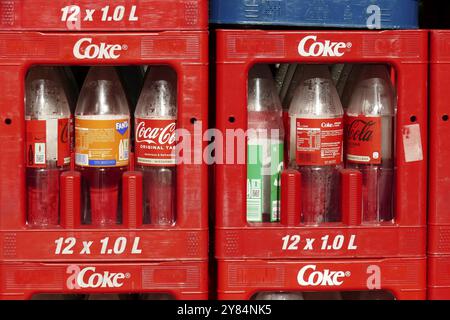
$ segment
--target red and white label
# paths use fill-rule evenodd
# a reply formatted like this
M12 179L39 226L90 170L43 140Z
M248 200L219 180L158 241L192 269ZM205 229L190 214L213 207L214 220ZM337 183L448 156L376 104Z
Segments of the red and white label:
M296 118L296 161L298 165L332 165L341 164L343 160L343 118L317 119L312 119Z
M382 122L381 117L368 117L363 115L355 116L348 116L347 114L345 121L346 122L347 160L352 163L373 164L381 164L382 158Z
M176 164L175 150L176 142L176 121L173 119L164 120L156 119L144 119L136 118L135 123L136 133L135 137L136 146L135 150L136 156L136 161L138 165L151 166L175 166Z
M70 163L70 138L69 125L70 119L37 120L26 120L26 158L27 167L36 168L46 168L49 161L56 161L58 166L63 166Z

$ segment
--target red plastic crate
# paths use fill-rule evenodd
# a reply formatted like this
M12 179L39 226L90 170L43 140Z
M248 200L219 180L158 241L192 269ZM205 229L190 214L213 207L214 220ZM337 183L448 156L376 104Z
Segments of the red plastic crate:
M170 294L175 298L181 300L193 299L198 300L208 299L208 262L191 262L167 262L131 264L99 264L25 263L17 262L0 264L0 299L22 300L29 299L36 294L103 294L164 293Z
M205 131L208 121L208 58L207 41L208 33L191 31L177 32L168 31L156 33L52 33L18 32L0 33L0 82L2 86L0 101L0 147L2 151L0 164L0 261L56 262L117 261L123 262L144 261L201 260L205 262L208 258L208 179L206 164L184 163L177 166L177 224L172 227L154 227L140 224L141 208L139 196L142 186L131 172L129 179L124 179L124 201L123 224L112 229L98 229L80 224L79 209L79 181L73 173L67 173L62 177L61 200L61 228L38 230L28 228L26 221L25 172L24 142L25 138L24 95L25 74L31 65L118 65L141 64L167 64L174 68L178 75L178 127L186 130L193 135L198 135L198 128ZM76 42L88 37L95 44L122 44L118 59L76 59L73 53ZM114 244L126 242L125 251L114 250ZM107 248L102 251L100 240L109 238ZM84 243L92 241L89 255L84 249ZM63 246L57 251L57 240L63 242Z
M426 300L426 258L394 258L392 259L350 260L303 260L299 261L293 260L223 260L218 263L219 280L218 285L218 298L224 300L251 299L257 292L315 292L332 291L336 292L353 291L383 290L392 293L397 300Z
M216 256L220 259L277 259L334 258L424 257L426 253L427 150L427 86L428 64L428 31L384 31L380 32L364 31L271 31L249 30L218 30L217 35L217 127L224 133L226 129L247 130L247 82L249 69L256 63L384 63L392 65L395 69L398 92L398 109L396 123L396 164L397 168L396 189L395 222L376 225L360 225L357 212L347 211L346 223L330 224L313 227L292 224L284 225L280 223L259 225L246 224L246 164L217 164L216 169ZM312 36L325 47L330 46L332 50L325 50L321 57L300 56L299 43L308 36ZM407 155L420 144L423 149L423 161L412 161ZM286 238L288 246L294 242L298 243L294 250L282 250ZM307 239L315 239L314 249L302 250L307 244ZM331 246L334 241L343 241L343 245L335 250ZM354 197L350 194L343 202L354 201ZM410 135L410 129L416 129L418 135Z
M428 257L428 300L450 300L450 255L445 256L432 256Z
M446 201L450 190L448 159L450 143L447 138L450 133L449 119L450 105L446 96L450 82L450 31L431 31L430 76L430 134L429 195L429 207L428 222L429 234L428 253L429 257L428 268L428 298L432 300L450 300L450 212Z
M450 134L450 122L449 124L450 104L447 95L450 84L450 31L431 31L430 99L430 134L429 195L429 216L428 220L429 230L429 240L428 251L430 255L450 255L450 210L447 201L450 194L450 169L448 162L450 151L450 142L448 138Z
M208 26L208 0L116 0L112 1L100 0L79 0L75 1L59 0L0 0L0 30L65 31L69 30L90 31L148 31L177 30L206 30Z

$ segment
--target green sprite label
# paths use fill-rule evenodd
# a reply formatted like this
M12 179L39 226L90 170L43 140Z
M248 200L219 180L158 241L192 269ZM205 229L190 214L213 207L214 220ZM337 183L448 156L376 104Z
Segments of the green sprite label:
M280 176L283 169L284 146L283 141L267 139L250 139L248 143L247 168L247 220L250 222L265 222L268 218L272 222L276 222L280 221Z

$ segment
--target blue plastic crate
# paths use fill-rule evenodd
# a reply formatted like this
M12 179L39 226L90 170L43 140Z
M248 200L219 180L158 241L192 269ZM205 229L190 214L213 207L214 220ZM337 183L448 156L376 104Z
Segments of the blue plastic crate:
M210 21L215 24L264 25L311 27L389 29L417 29L419 25L419 0L414 0L211 0L211 16Z

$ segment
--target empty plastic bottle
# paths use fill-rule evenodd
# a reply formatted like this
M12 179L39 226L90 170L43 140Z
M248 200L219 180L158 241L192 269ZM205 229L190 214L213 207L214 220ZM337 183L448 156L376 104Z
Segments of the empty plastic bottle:
M297 90L291 103L289 112L290 120L290 165L297 168L302 174L302 219L305 224L319 224L325 222L333 222L340 221L339 196L339 171L342 167L343 159L343 116L344 112L337 92L332 80L327 66L313 65L304 66L304 75L303 80Z
M130 114L127 100L119 79L114 67L92 67L89 72L81 91L77 106L75 120L75 141L76 163L77 169L81 171L83 182L83 223L101 227L113 226L121 222L121 199L122 173L128 169L129 159Z
M247 221L252 222L278 222L280 218L280 174L283 169L284 153L284 128L282 118L282 107L270 69L267 65L257 65L250 70L248 85L248 142L247 165Z
M75 123L74 116L78 98L79 94L79 88L74 75L70 67L60 67L58 68L61 79L62 84L67 97L71 113L70 123L69 127L70 131L70 149L71 153L74 151L75 145L74 146L75 140L74 141L75 131Z
M139 99L135 114L135 159L137 169L143 172L144 176L144 223L149 223L155 225L172 225L176 221L176 160L175 153L177 118L177 73L169 67L163 66L152 66L148 70L142 92Z
M294 300L304 300L303 294L299 292L260 292L254 296L252 300L277 300L281 301Z
M68 169L70 164L70 135L69 124L71 115L68 101L58 71L55 67L35 67L29 70L26 80L26 160L27 200L27 221L30 226L43 228L57 226L59 222L59 180L61 172Z
M346 114L346 132L347 148L346 157L347 167L361 170L363 174L363 221L368 223L393 220L394 168L394 132L395 104L394 89L389 74L389 69L384 65L367 65L362 69L360 79L354 88Z

